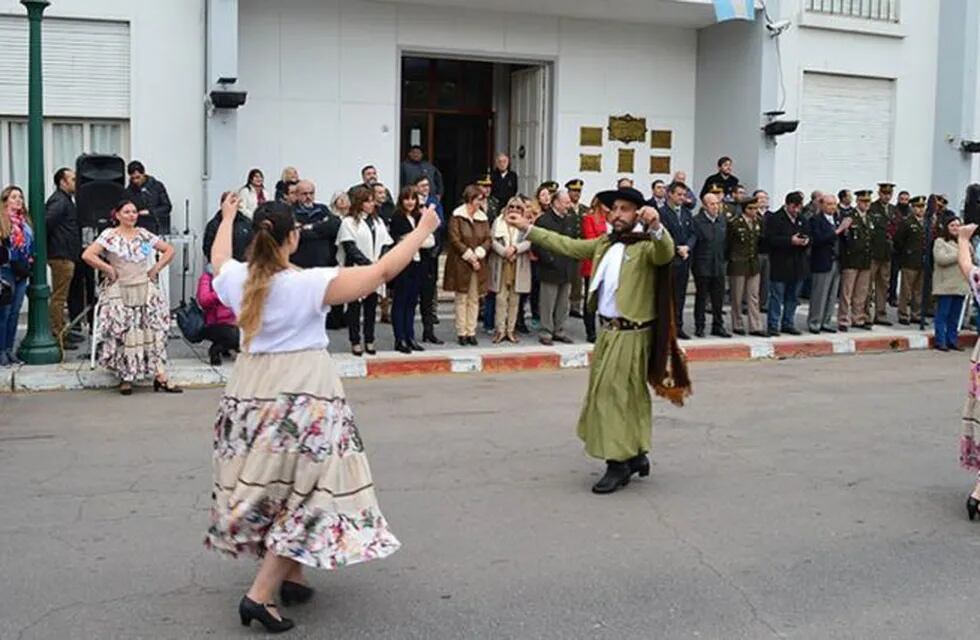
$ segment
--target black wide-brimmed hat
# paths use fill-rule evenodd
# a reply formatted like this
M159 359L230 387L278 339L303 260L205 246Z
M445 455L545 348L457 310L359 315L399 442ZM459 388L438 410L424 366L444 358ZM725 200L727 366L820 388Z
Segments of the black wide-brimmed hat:
M639 208L645 206L646 202L642 193L636 189L627 187L614 190L603 191L596 194L596 198L604 205L609 208L612 208L616 200L622 200L633 203Z

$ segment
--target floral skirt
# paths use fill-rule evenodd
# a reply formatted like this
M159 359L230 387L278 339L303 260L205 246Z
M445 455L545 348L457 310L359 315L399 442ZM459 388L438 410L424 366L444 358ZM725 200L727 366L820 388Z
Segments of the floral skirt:
M214 424L213 487L210 525L205 542L207 547L236 555L263 556L267 550L312 567L330 569L386 557L400 546L379 509L366 453L331 358L324 349L270 354L241 354L236 361Z
M972 471L980 472L980 439L978 439L980 428L980 340L978 340L971 355L968 391L962 414L962 434L960 442L960 463L963 468Z
M166 361L166 341L170 326L170 312L167 302L157 284L150 282L132 285L123 285L117 282L101 289L98 321L99 325L99 340L97 356L100 365L116 374L124 383L151 377L164 372Z

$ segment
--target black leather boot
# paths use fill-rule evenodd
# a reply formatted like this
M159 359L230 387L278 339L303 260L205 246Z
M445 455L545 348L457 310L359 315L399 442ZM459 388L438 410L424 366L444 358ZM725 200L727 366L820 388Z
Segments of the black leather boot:
M651 464L649 459L646 454L640 454L630 459L627 463L629 466L631 473L637 474L640 477L646 477L650 475Z
M625 462L611 461L607 461L607 469L605 475L592 487L592 492L598 494L610 494L625 486L629 483L632 472L630 465Z

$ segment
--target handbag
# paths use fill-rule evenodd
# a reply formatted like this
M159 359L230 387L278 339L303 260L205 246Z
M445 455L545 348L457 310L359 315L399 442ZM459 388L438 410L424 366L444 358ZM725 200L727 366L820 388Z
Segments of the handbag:
M176 312L176 318L179 329L185 338L190 342L195 344L201 342L204 338L205 320L204 313L196 300L192 299L189 303L182 305Z

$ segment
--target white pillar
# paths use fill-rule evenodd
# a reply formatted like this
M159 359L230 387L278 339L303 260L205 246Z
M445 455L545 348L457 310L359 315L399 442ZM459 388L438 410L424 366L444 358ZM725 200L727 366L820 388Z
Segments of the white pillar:
M245 176L237 174L237 109L209 109L205 127L206 173L204 193L204 217L207 221L218 208L221 192L238 188L245 182ZM207 0L205 95L218 87L221 80L238 80L238 0ZM243 90L233 84L227 84L223 87L230 90Z
M977 61L980 56L980 3L973 0L945 0L936 8L940 12L938 41L936 107L933 170L932 182L934 191L948 194L952 208L959 208L966 185L980 178L976 173L979 155L963 153L959 148L962 140L980 140L980 72Z

